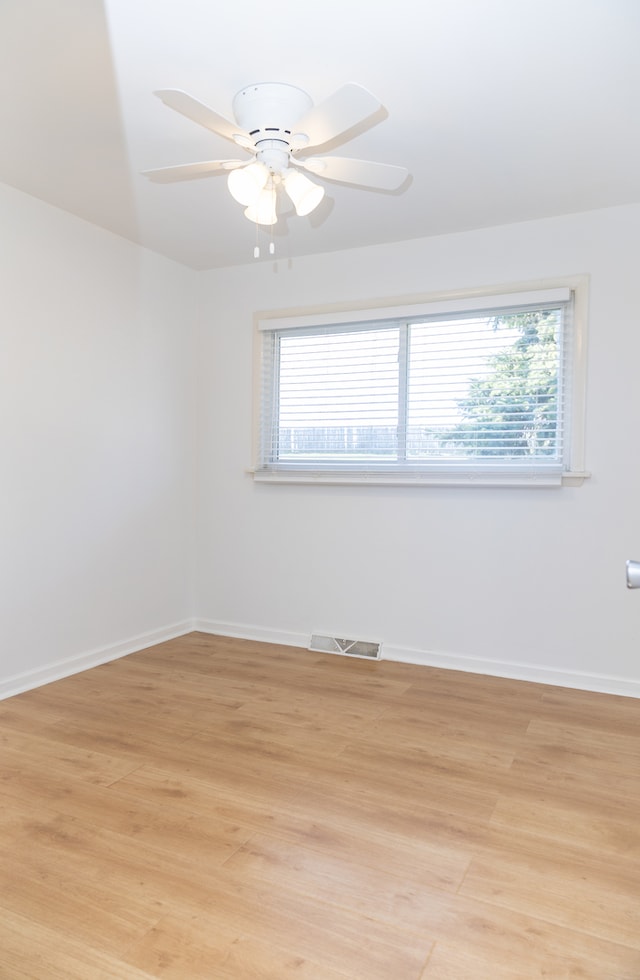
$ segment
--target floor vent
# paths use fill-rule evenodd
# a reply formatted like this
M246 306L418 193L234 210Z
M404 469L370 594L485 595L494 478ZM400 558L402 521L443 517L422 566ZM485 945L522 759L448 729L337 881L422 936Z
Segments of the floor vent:
M349 639L317 634L313 634L309 647L311 651L337 654L354 657L377 660L381 658L381 644L377 642Z

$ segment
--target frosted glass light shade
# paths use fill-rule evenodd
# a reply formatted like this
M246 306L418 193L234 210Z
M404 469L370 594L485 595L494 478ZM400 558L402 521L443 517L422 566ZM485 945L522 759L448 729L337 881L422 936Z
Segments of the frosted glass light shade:
M289 170L283 180L286 192L292 201L299 216L309 215L318 205L325 194L324 188L314 183L297 170Z
M276 191L274 187L270 187L262 190L256 202L244 211L245 216L251 221L261 225L272 225L277 222L276 205Z
M246 206L251 206L256 203L267 182L269 175L269 169L261 162L257 161L244 167L232 170L227 179L228 188L232 196L237 202Z

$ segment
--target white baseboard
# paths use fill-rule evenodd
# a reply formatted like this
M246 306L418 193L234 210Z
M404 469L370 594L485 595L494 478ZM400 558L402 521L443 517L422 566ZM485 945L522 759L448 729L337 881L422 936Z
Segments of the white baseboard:
M524 663L496 661L460 655L421 651L398 647L387 647L383 646L383 659L512 679L588 691L640 698L640 680L630 679L614 676L562 670L551 667Z
M185 621L143 634L125 641L90 651L84 654L63 660L10 677L0 681L0 700L44 685L71 675L114 660L148 647L186 634L194 630L193 621Z
M297 633L243 624L197 619L174 624L160 629L139 635L126 641L104 647L8 678L0 681L0 700L111 661L154 645L196 631L217 635L308 649L311 633ZM640 698L640 680L614 676L559 670L554 668L523 663L495 661L461 655L417 650L382 643L382 659L387 660L533 682L601 693Z
M454 654L415 650L383 643L381 659L519 680L588 691L640 698L640 680L630 679L614 676L576 672L525 663L496 661ZM205 620L195 620L192 629L211 634L292 646L308 649L311 633L305 634L274 630L245 624L234 624Z
M297 647L307 649L310 641L311 633L296 633L262 627L256 627L245 624L227 623L208 620L195 619L193 623L193 630L210 634Z

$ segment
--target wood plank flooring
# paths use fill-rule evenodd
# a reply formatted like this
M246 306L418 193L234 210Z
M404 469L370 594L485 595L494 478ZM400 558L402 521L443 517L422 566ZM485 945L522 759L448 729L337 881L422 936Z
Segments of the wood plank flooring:
M195 633L0 702L0 977L6 980L395 980L640 980L640 701L389 662L371 662Z

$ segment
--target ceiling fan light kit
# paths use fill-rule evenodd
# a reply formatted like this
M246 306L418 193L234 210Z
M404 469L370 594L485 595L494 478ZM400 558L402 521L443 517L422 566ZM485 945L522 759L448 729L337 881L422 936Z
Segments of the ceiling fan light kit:
M311 213L321 201L325 192L324 188L314 183L303 174L296 170L288 170L283 179L283 184L286 192L294 205L298 216L305 216Z
M239 203L246 206L251 206L257 201L269 178L269 169L262 163L257 161L246 166L231 171L227 179L228 188L233 198Z
M271 182L271 186L262 190L255 201L255 202L245 209L244 214L249 220L257 224L268 226L274 225L277 221L276 204L277 198L275 186Z
M216 160L146 171L145 175L154 182L167 183L228 172L227 184L232 197L245 208L244 215L255 224L270 226L276 224L278 187L282 186L299 216L309 215L322 201L326 189L312 181L296 168L301 168L321 178L373 189L393 190L399 188L409 174L404 167L340 157L302 156L307 148L317 148L331 141L347 141L350 131L382 108L378 100L364 88L352 83L345 85L316 107L307 93L295 86L284 83L260 83L243 88L232 101L235 124L184 92L177 90L162 90L154 93L169 107L252 154L250 160Z

